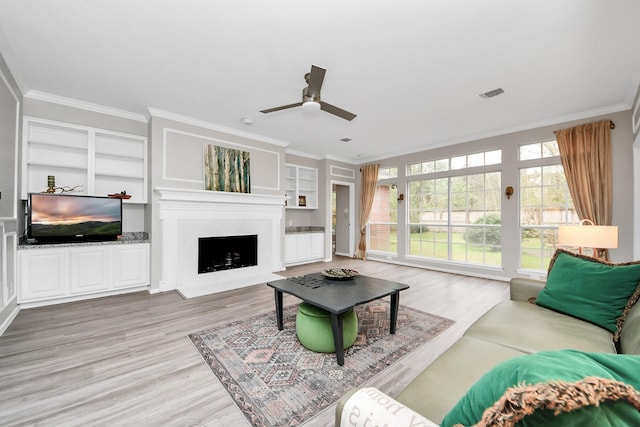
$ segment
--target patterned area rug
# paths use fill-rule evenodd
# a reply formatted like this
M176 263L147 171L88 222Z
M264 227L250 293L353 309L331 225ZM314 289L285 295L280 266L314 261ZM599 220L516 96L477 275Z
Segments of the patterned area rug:
M275 311L188 335L198 351L253 426L296 426L309 419L338 400L346 391L365 382L414 349L428 341L452 325L454 321L406 307L400 305L396 335L389 334L389 304L385 301L374 302L356 307L359 323L359 332L354 346L345 351L345 366L337 365L335 355L318 353L307 350L298 342L295 331L295 317L298 305L284 307L284 331L277 331Z

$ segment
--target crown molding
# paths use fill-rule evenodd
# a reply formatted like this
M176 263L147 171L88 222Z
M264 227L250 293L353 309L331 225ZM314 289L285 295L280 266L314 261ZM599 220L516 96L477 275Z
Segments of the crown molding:
M305 152L294 150L289 149L285 150L286 155L287 154L308 158L314 160L327 160L336 161L351 165L356 165L357 163L350 159L332 155L328 154L324 156L315 155Z
M287 154L306 158L314 160L322 160L325 158L324 157L300 151L288 149L286 149L285 152Z
M23 96L26 98L48 102L66 106L90 111L113 116L123 118L140 122L147 123L145 115L105 106L75 99L38 91L34 90L30 90Z
M236 136L247 138L266 143L279 146L285 147L289 146L289 142L284 141L249 132L243 131L233 128L220 125L210 122L174 113L151 107L147 107L148 113L148 118L154 117L161 118L199 127Z
M351 165L357 165L358 163L352 159L345 158L328 154L324 157L328 160L336 161L344 163Z

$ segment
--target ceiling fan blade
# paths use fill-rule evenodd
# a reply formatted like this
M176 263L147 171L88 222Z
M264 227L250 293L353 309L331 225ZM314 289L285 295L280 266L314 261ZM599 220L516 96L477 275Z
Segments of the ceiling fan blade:
M303 102L300 102L292 104L277 107L263 110L260 110L261 113L269 113L282 110L301 106Z
M323 101L320 101L321 110L322 110L335 115L349 121L353 120L357 115L342 109L334 106Z
M320 93L326 71L326 69L319 67L315 65L312 65L308 80L308 85L307 96L311 97L315 99L320 99Z

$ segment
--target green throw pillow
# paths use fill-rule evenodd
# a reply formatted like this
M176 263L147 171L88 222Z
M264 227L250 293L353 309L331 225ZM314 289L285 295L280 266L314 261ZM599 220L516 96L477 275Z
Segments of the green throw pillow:
M624 383L634 388L636 392L640 389L640 356L636 355L579 352L574 350L562 350L535 353L514 358L500 364L488 372L476 382L444 418L441 427L449 427L459 424L466 426L472 426L480 421L485 410L492 407L505 393L510 388L515 386L540 384L555 381L575 383L590 377L595 377ZM537 410L520 421L516 426L563 426L617 426L640 425L640 412L625 401L614 401L615 395L610 400L597 406L591 405L580 407L571 412L566 412L555 415L553 411L546 409Z
M616 321L622 315L627 303L640 283L640 262L636 262L621 264L615 264L584 256L578 255L559 249L554 256L547 279L545 288L537 295L536 304L592 323L612 332L616 331Z

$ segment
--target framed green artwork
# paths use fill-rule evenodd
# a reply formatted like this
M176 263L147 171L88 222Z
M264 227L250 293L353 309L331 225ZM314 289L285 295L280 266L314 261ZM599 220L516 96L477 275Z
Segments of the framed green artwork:
M211 145L204 145L204 162L205 190L246 193L250 193L250 152L230 148Z

